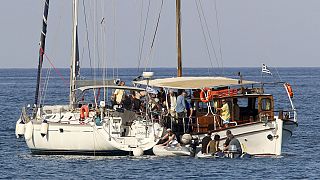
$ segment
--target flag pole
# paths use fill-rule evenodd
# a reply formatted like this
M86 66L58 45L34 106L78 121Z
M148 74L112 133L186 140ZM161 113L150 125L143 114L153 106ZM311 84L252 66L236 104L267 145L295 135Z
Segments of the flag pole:
M263 85L263 72L262 67L263 69L264 64L262 64L261 70L260 74L261 72L261 78L260 76L261 80L260 88L262 89L263 87L262 83Z

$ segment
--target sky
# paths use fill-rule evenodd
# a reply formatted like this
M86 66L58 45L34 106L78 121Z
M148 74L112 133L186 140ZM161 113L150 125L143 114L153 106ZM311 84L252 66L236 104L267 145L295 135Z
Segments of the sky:
M273 67L320 67L320 0L312 0L200 0L182 0L181 14L182 18L182 51L183 67L259 67L263 63ZM148 0L107 0L99 1L79 0L79 40L81 67L131 67L135 68L158 67L176 67L175 12L175 0L165 0L161 10L159 24L155 39L153 49L151 44L161 6L161 0L151 0L149 13L147 17ZM0 8L0 21L1 25L0 34L0 56L1 68L36 68L38 61L38 52L43 9L43 0L2 0ZM62 68L70 67L71 47L71 12L71 0L50 0L46 52L45 67L51 66L49 60L55 67ZM146 17L148 22L146 27L143 47L141 52L142 42ZM84 4L87 16L87 28L84 19ZM204 15L200 15L202 24L199 19L199 10ZM104 23L100 23L104 17Z

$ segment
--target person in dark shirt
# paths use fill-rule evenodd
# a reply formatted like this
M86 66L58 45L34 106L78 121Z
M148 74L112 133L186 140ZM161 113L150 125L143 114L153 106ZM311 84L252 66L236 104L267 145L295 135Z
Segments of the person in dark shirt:
M231 140L231 139L233 136L230 130L227 130L226 133L227 138L224 144L224 149L226 149L226 148L229 144Z
M233 135L230 130L227 130L226 134L227 136L227 138L224 144L224 150L227 151L228 151L230 146L233 145L236 147L237 151L238 154L242 154L242 150L240 141L236 138Z
M207 147L208 143L212 140L211 135L212 134L210 130L207 134L207 136L205 136L202 140L202 144L201 142L202 146L202 151L201 149L202 154L207 154Z
M128 95L124 95L124 99L122 103L123 103L123 107L127 110L131 110L132 108L132 104L131 97Z

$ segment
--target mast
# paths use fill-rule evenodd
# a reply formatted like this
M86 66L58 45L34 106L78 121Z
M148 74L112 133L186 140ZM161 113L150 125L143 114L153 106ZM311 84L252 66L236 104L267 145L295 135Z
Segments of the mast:
M72 53L71 57L70 76L70 89L69 104L71 109L73 109L75 106L76 100L75 87L76 89L75 83L76 79L79 74L79 58L78 39L77 25L78 23L78 0L73 0L73 21L72 40Z
M180 77L182 76L182 65L181 48L181 9L181 0L176 0L176 36L177 52L177 58L178 62L177 71L177 76Z
M42 28L40 41L39 56L38 68L37 75L37 80L35 96L35 104L34 102L35 106L36 104L35 115L39 106L40 106L39 101L40 82L41 80L41 73L43 62L43 57L45 50L45 42L47 30L47 21L49 5L49 0L45 0L43 17Z

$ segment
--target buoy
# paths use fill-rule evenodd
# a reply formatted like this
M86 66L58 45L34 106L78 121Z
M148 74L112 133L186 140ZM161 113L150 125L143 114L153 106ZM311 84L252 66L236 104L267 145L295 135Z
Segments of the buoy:
M47 135L48 129L48 124L46 120L45 120L41 123L41 127L40 132L42 137L45 137L43 136Z
M142 156L143 154L144 153L142 148L138 147L134 149L133 150L133 155L136 157Z
M23 123L21 119L19 119L16 124L16 126L15 133L17 138L19 138L25 134L25 123Z
M181 143L184 144L189 144L191 142L192 138L193 137L189 134L183 134L183 136L181 138Z
M26 124L25 131L25 138L26 140L30 140L32 138L33 132L33 125L31 121L30 121Z

